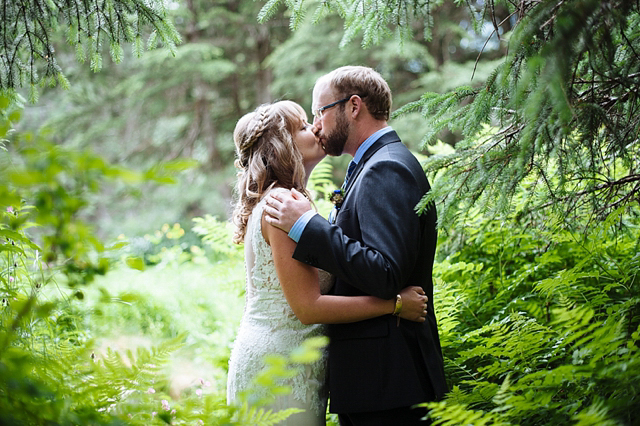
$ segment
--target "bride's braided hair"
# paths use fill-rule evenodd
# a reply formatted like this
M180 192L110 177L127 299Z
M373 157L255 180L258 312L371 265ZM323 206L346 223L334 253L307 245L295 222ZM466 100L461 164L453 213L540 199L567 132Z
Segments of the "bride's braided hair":
M239 169L236 191L236 202L232 219L235 226L233 241L238 244L244 241L248 219L253 209L267 191L275 186L287 188L294 188L306 194L304 186L305 178L302 156L293 141L292 135L296 128L301 125L304 119L304 110L296 103L289 101L280 101L272 104L261 105L254 111L243 116L238 122L234 131L234 140L237 155L235 166Z
M251 127L248 127L245 132L239 135L240 139L237 144L239 157L238 160L243 159L247 162L250 150L257 141L264 133L265 129L269 123L269 110L268 106L262 106L254 111L252 119L250 122ZM244 153L244 158L240 156Z

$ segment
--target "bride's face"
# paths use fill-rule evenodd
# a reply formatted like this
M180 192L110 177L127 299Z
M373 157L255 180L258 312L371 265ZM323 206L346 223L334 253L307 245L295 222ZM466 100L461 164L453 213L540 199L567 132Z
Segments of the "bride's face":
M306 116L302 117L298 126L294 131L292 136L295 144L302 155L305 166L309 165L314 166L323 159L326 155L319 141L317 134L317 129L312 124L308 123Z

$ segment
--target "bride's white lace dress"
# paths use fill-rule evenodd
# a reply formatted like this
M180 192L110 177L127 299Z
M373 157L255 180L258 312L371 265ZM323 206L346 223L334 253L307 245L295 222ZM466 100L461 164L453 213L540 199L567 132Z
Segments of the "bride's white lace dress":
M265 201L264 197L253 210L249 218L245 237L246 291L244 312L235 342L230 356L227 389L227 403L233 402L239 392L251 388L253 394L259 397L264 396L264 388L251 386L254 378L264 367L264 356L270 354L287 355L307 338L325 334L324 325L304 325L297 318L286 300L277 277L270 247L265 240L261 231L261 222ZM319 361L302 367L299 374L281 383L291 387L292 391L289 395L279 396L274 404L267 407L275 411L292 407L303 408L305 412L292 415L284 424L291 425L324 425L327 397L325 383L326 357ZM330 284L327 280L323 280L322 290L325 294Z

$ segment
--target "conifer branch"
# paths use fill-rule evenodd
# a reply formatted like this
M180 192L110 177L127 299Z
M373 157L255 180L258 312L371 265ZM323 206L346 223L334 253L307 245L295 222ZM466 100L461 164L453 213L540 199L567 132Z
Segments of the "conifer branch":
M627 203L640 196L640 174L634 174L614 181L607 181L601 184L567 195L560 197L555 197L550 190L551 198L548 202L538 206L537 210L543 210L557 203L564 203L583 196L596 193L607 192L611 193L632 183L637 182L629 191L616 202L609 204L601 209L601 212L611 209L616 209L622 204ZM545 176L545 181L551 189L550 184ZM592 179L584 177L584 180Z
M445 127L462 133L465 139L457 144L455 153L445 156L429 157L424 164L428 174L446 170L447 179L434 184L434 200L445 199L440 217L443 224L456 216L455 209L466 211L476 203L498 213L498 206L507 206L518 183L524 179L543 182L546 190L529 201L528 211L552 208L562 214L579 214L583 208L600 216L632 202L637 196L635 175L640 159L638 140L640 124L640 63L635 55L640 49L640 39L629 28L639 19L640 9L625 0L612 0L605 5L591 0L563 1L520 2L519 10L526 10L527 15L520 15L509 43L517 49L509 54L483 88L468 93L470 104L452 103L452 95L425 94L420 100L401 109L399 113L422 109L429 131L424 140L431 141ZM491 135L492 142L486 142L482 126L493 125L497 120L501 127ZM593 28L586 29L583 22L589 22ZM621 173L629 174L629 178L618 178ZM615 15L608 13L613 9L621 9ZM621 33L630 35L623 40Z
M51 42L52 36L62 28L68 28L67 42L76 47L77 52L84 48L91 52L92 68L96 71L101 68L101 56L103 52L103 40L108 39L114 60L119 61L120 43L133 41L129 34L140 34L144 26L149 26L157 31L162 41L171 49L181 40L179 35L168 19L161 0L50 0L46 2L39 0L2 0L2 15L3 21L0 46L0 90L13 91L22 87L26 77L31 87L48 82L53 85L57 81L66 81L56 60L56 54ZM39 66L44 62L43 69Z

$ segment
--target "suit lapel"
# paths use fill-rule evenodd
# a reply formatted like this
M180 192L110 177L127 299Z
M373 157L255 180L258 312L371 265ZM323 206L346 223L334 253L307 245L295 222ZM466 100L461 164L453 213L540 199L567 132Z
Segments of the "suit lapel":
M382 136L375 142L370 146L361 159L353 172L352 176L350 176L349 181L345 189L345 199L350 189L356 181L359 174L363 169L367 161L381 148L386 145L390 143L396 142L400 142L400 139L395 131L390 131Z

